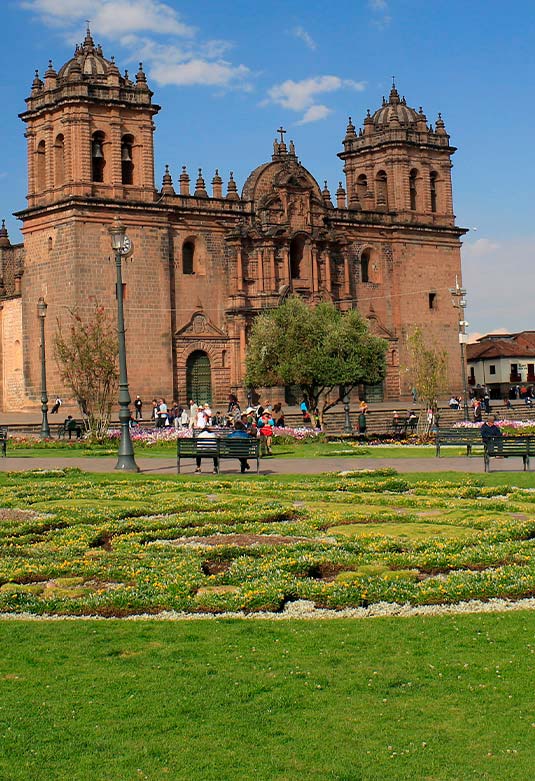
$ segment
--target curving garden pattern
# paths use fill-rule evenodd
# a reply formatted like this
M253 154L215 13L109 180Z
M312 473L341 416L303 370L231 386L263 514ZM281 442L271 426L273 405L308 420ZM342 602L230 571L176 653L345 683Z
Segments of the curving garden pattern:
M306 598L320 607L340 608L381 602L435 604L496 597L517 598L535 594L535 492L529 489L486 485L483 479L435 480L409 480L388 470L304 478L293 481L248 476L248 480L134 478L113 475L98 478L69 469L58 472L7 474L0 481L0 611L87 615L119 616L167 610L201 612L280 610L290 601Z

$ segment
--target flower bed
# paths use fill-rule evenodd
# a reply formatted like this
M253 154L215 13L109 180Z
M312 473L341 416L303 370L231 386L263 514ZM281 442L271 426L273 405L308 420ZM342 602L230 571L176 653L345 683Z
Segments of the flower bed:
M0 488L0 612L122 615L169 610L201 612L279 610L294 600L307 599L319 607L360 607L379 602L421 604L453 603L470 599L515 598L535 595L535 495L528 488L486 487L482 479L412 482L390 470L303 478L297 483L249 476L246 482L216 478L163 480L110 475L98 483L75 470L5 475Z

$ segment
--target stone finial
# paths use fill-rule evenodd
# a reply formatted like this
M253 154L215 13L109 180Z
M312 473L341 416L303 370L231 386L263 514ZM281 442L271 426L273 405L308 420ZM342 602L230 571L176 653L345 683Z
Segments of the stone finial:
M141 90L148 90L147 80L146 75L143 69L143 64L141 61L139 64L139 68L136 74L136 87Z
M239 196L237 190L236 182L234 181L233 172L231 171L229 176L229 180L227 188L227 194L226 198L229 200L239 200Z
M223 198L222 185L222 179L217 168L216 168L214 176L212 180L212 194L214 198Z
M53 67L53 63L51 59L49 59L48 66L48 67L45 73L45 78L55 78L57 77L57 73Z
M292 140L290 140L289 147L289 155L296 157L295 146L294 141Z
M438 116L438 117L435 123L435 129L436 133L442 135L446 135L445 125L440 112L439 111Z
M183 165L181 173L179 178L180 186L180 195L185 196L190 196L190 178L185 165Z
M342 181L339 181L339 185L336 194L337 204L337 208L343 209L346 208L346 192L342 185Z
M169 167L166 163L165 167L165 171L162 182L162 187L161 191L162 195L171 195L171 196L176 194L174 189L171 175L169 171Z
M392 77L392 87L390 91L389 98L389 103L393 105L399 104L400 102L400 98L395 83L395 79L396 78Z
M106 74L108 81L116 86L118 86L120 82L120 73L118 68L115 62L115 58L113 55L110 59L110 63L107 68Z
M202 175L202 170L200 167L198 170L198 175L195 186L194 197L202 197L200 198L208 197L208 193L207 193L204 179Z
M331 199L331 195L329 190L327 180L324 180L324 187L321 194L324 202L327 207L332 208L333 208L333 204Z
M374 127L373 123L373 119L370 112L370 109L367 109L367 114L364 120L364 134L367 134L373 132Z
M356 137L356 133L354 124L352 123L352 119L350 116L348 119L348 123L346 129L345 141Z
M82 79L82 71L80 63L77 59L75 59L69 69L68 75L69 81L78 81Z
M38 69L35 69L35 73L34 78L32 84L32 91L36 91L40 90L43 86L43 83L39 76L39 72Z
M0 248L8 247L12 246L9 238L7 229L5 223L5 219L2 219L0 231Z
M87 22L86 31L86 35L83 43L82 48L86 51L94 50L95 47L93 38L90 31L89 22Z

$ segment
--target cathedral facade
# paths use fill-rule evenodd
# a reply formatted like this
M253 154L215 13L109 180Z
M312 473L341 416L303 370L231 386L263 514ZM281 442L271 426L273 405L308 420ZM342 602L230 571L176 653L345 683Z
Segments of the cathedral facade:
M326 183L322 188L300 161L281 127L268 160L251 172L240 193L231 173L225 187L217 169L208 187L201 170L191 178L185 167L174 181L167 167L160 190L155 187L153 146L154 118L159 111L141 65L134 79L120 73L113 59L107 59L88 31L85 40L58 72L50 64L42 80L36 71L26 110L20 115L26 126L28 173L27 207L15 215L22 221L23 245L12 245L3 225L0 231L0 309L2 377L0 407L9 411L38 401L41 381L37 303L42 296L48 305L46 323L48 393L67 396L50 351L58 321L65 321L73 309L88 317L97 303L116 313L115 271L108 229L117 216L134 244L133 258L123 261L123 289L130 389L145 398L164 394L168 399L222 402L232 390L243 400L246 347L249 330L256 314L295 293L311 304L331 300L342 310L356 307L368 321L372 332L388 340L386 381L382 387L362 390L393 401L409 396L407 338L416 325L448 351L450 392L461 390L457 312L448 291L461 276L459 239L465 231L454 224L451 178L453 148L440 115L432 128L423 112L409 107L394 86L375 114L368 113L360 130L349 119L340 156L345 176L332 197Z

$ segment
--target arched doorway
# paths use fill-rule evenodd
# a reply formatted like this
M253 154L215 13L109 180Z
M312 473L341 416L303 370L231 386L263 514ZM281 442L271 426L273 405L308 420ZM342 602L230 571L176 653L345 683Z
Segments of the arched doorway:
M188 402L192 398L197 404L212 403L211 373L210 362L208 355L204 351L197 350L190 354L186 363L186 389Z

